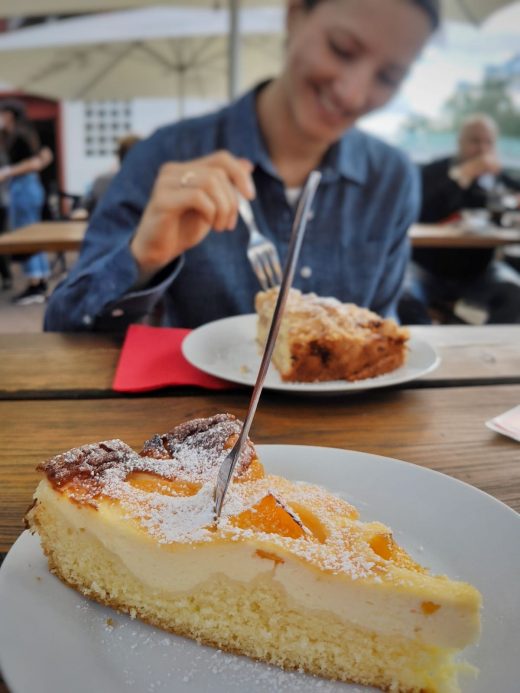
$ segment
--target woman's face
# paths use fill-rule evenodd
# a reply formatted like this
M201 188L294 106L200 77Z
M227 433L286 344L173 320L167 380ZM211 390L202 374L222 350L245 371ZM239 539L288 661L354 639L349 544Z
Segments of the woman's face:
M7 132L11 132L14 128L15 120L13 114L9 111L0 111L0 130L3 130Z
M295 123L306 137L326 143L333 143L362 116L386 104L398 89L410 66L431 34L431 24L425 12L408 0L321 0L310 12L304 8L302 0L290 0L288 16L288 41L286 65L282 77Z

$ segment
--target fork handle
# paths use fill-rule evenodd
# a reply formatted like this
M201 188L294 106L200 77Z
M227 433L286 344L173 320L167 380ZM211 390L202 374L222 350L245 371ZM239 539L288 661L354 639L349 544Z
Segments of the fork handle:
M238 201L238 207L240 215L245 223L248 230L250 234L258 232L258 230L250 202L239 192L237 193Z

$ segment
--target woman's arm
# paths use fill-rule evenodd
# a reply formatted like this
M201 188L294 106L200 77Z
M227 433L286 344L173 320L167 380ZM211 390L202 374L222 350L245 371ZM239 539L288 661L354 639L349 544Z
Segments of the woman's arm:
M43 147L37 154L12 165L5 166L0 169L0 182L3 182L9 179L35 172L39 172L51 164L54 159L52 152L48 147Z
M235 187L251 198L254 192L247 189L246 181L250 181L250 165L228 154L218 153L200 158L171 163L167 159L177 156L177 138L165 139L164 130L138 144L132 150L91 218L78 261L66 279L55 290L48 303L45 319L45 329L50 331L119 330L149 313L176 277L183 263L182 253L202 241L211 229L223 231L234 226L238 208Z

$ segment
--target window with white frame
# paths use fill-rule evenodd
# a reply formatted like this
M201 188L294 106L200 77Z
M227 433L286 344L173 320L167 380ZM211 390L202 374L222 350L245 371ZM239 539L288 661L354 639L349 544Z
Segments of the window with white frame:
M132 104L128 101L91 101L84 104L84 149L86 157L96 157L111 156L117 148L118 139L131 131L132 123Z

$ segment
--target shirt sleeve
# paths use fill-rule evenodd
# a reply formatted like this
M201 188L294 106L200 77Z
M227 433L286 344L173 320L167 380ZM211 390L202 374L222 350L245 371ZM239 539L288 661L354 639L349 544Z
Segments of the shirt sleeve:
M91 219L81 250L78 261L65 280L57 286L49 301L44 322L44 329L48 331L119 331L150 313L181 269L182 258L173 262L154 278L150 285L139 291L132 291L138 280L138 268L129 248L130 241L138 225L148 200L159 168L165 159L164 144L159 132L149 139L136 145L126 158L124 167L115 178Z
M441 221L447 217L463 208L465 191L458 183L449 177L449 171L451 163L448 159L425 165L421 168L422 196L422 204L420 216L420 222L433 223Z
M393 230L392 241L387 253L384 271L374 300L370 308L379 314L397 320L397 306L404 280L406 270L410 255L410 245L408 237L409 228L418 218L420 207L420 180L419 173L416 167L409 163L403 177L396 218L396 222Z

